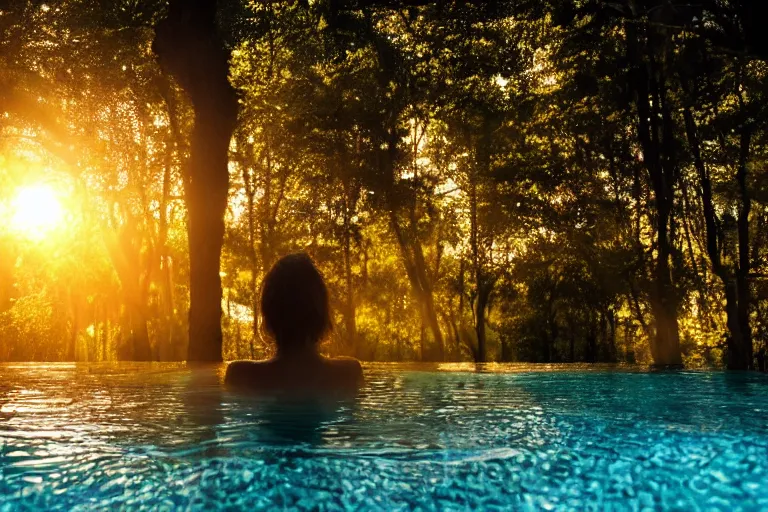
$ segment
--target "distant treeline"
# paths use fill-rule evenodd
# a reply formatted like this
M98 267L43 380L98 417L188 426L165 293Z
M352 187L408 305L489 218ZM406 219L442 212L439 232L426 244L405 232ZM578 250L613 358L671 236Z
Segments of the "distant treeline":
M448 360L565 362L619 361L757 368L764 359L768 336L768 53L759 31L760 2L648 0L589 1L251 1L219 0L217 26L229 58L229 81L238 101L237 121L229 146L229 189L221 260L223 357L261 357L269 350L254 316L262 276L281 254L308 251L328 280L336 322L325 350L369 360ZM206 71L184 80L174 58L195 71L194 48L186 39L166 38L174 12L162 0L0 1L0 360L186 359L190 300L190 217L216 230L217 208L193 168L207 137L193 128L205 115ZM40 241L13 229L10 206L20 185L45 181L62 196L66 222ZM210 309L196 313L216 319Z

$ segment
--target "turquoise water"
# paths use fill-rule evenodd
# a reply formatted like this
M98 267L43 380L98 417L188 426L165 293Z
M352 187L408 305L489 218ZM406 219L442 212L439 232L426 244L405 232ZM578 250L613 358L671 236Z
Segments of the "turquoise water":
M223 391L218 382L220 369L192 369L171 365L30 365L0 365L0 510L237 510L241 509L300 510L768 510L768 379L764 375L705 372L651 373L627 369L495 366L478 373L473 366L368 365L366 386L355 400L319 402L258 399Z

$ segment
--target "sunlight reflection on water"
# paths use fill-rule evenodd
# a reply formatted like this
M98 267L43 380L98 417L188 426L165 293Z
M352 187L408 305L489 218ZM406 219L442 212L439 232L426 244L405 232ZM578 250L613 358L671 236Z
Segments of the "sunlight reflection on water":
M148 509L285 508L330 510L347 509L390 510L420 508L428 510L523 509L666 509L767 510L768 502L768 380L762 375L695 372L653 373L626 367L423 365L386 364L366 366L366 385L355 400L318 402L259 399L228 392L220 386L222 366L191 369L182 364L16 365L0 365L0 510L143 508Z

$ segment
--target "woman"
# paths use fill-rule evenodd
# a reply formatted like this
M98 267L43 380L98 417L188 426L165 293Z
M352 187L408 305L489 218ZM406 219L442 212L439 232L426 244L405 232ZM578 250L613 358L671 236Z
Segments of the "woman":
M323 278L307 254L291 254L282 258L270 269L263 282L261 298L261 314L264 330L274 341L277 349L274 358L262 361L236 361L229 364L224 382L231 386L247 387L262 390L315 390L319 391L356 389L362 380L362 369L358 360L351 358L328 359L319 353L318 346L331 329L328 293Z

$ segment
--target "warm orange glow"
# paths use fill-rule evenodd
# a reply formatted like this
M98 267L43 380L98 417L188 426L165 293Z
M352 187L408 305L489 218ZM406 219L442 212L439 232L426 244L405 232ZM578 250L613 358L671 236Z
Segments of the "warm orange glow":
M63 223L64 210L56 192L51 186L42 184L20 187L12 203L10 225L14 231L33 241L38 241L43 239Z

